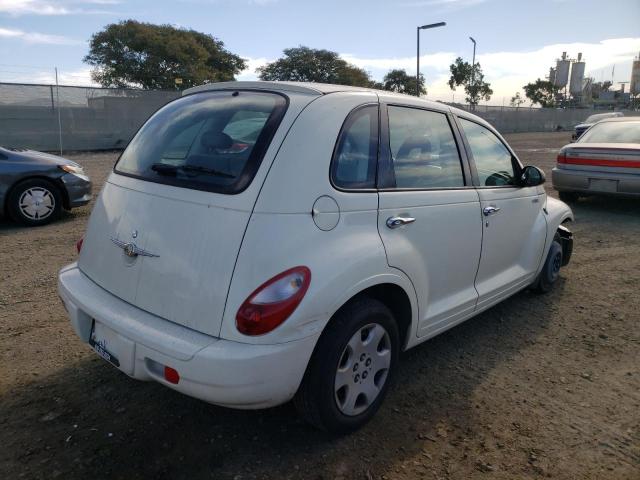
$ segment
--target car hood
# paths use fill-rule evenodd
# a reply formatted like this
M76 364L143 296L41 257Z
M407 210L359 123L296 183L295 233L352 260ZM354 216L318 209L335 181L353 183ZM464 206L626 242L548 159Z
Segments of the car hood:
M59 156L42 152L31 150L25 150L17 151L6 149L2 149L10 158L55 166L56 165L71 165L79 167L80 165L75 162Z

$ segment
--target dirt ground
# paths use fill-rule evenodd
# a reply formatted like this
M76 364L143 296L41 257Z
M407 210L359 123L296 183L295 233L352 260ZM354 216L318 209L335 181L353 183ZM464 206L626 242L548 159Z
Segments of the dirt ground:
M541 296L524 291L479 316L404 354L397 383L374 420L363 429L347 437L333 438L312 429L298 419L291 404L259 412L235 411L211 406L152 383L136 382L108 365L75 337L56 293L56 272L76 257L74 244L83 232L91 207L65 214L62 220L42 228L26 229L0 219L0 479L29 478L279 479L284 478L338 479L491 478L640 479L640 201L591 198L574 203L575 253L553 293ZM539 165L550 175L557 149L569 141L569 133L507 135L524 163ZM116 157L114 153L68 155L86 168L99 191Z

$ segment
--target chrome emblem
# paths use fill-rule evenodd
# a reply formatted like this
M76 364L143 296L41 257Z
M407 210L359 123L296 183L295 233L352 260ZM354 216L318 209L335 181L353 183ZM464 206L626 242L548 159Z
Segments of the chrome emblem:
M138 231L134 229L131 234L133 239L137 238L138 235Z
M135 243L131 242L125 242L116 238L111 237L111 241L116 245L124 250L124 254L129 257L134 258L138 256L155 257L159 257L159 255L154 254L147 251L138 247Z

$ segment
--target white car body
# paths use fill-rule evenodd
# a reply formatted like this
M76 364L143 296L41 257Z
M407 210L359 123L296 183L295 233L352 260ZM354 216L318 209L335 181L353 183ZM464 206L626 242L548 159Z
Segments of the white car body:
M241 192L231 195L156 183L112 172L93 209L78 261L60 270L59 291L78 337L89 343L93 327L99 346L117 358L120 370L135 379L156 381L181 392L215 404L238 408L264 408L287 402L296 394L319 337L336 312L353 297L368 289L395 301L404 349L410 348L473 316L532 284L540 272L558 227L574 216L567 205L546 195L542 185L530 187L509 186L411 190L368 189L355 191L333 187L329 172L336 140L349 113L363 105L412 107L443 113L451 124L467 175L471 161L458 119L468 119L496 133L489 124L469 113L409 96L344 86L271 82L232 82L207 85L185 92L196 95L211 91L270 91L285 96L289 105L251 183ZM285 322L266 334L253 336L239 332L235 315L248 296L265 281L298 264L310 268L312 279L303 300ZM155 256L129 256L113 241L134 242L137 247ZM393 229L386 227L387 218L400 215L415 218L414 223ZM165 365L179 373L179 382L167 381ZM498 207L497 215L483 216L483 207Z

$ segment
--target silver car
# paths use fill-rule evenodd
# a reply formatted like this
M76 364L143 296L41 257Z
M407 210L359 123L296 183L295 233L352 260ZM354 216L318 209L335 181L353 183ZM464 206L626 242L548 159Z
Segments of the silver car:
M601 194L640 197L640 117L623 117L603 120L593 126L574 143L564 146L560 151L557 158L557 165L552 171L552 182L555 189L559 191L560 197L563 201L576 201L580 195Z

